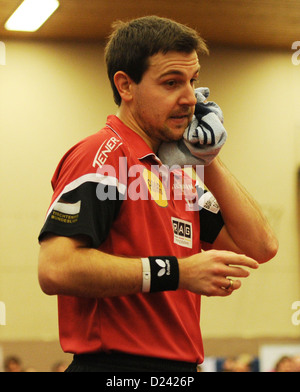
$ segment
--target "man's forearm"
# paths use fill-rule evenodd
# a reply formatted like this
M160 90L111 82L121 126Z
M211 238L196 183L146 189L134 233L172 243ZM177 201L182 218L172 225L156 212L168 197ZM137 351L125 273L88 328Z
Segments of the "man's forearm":
M39 259L39 279L42 290L49 295L66 295L84 297L92 297L97 298L111 296L130 295L141 291L142 283L142 265L140 259L129 259L107 254L99 251L95 249L86 247L84 243L73 238L54 236L45 240L41 244Z
M42 290L49 295L59 295L96 298L130 295L142 292L142 285L143 275L141 259L121 257L110 255L94 249L86 247L84 243L74 238L51 236L41 243L39 262L39 279ZM239 278L246 278L250 274L244 267L256 269L259 263L249 257L231 252L217 251L213 251L195 254L187 258L178 259L179 267L179 288L189 290L196 293L211 296L228 296L242 285ZM230 290L223 290L228 284L228 276L234 277L233 284Z
M224 165L218 157L210 165L205 168L205 184L213 194L217 200L221 209L226 228L231 238L239 249L246 254L256 259L261 262L267 261L275 256L278 246L277 240L265 217L262 213L258 205L255 201L238 181L234 177Z

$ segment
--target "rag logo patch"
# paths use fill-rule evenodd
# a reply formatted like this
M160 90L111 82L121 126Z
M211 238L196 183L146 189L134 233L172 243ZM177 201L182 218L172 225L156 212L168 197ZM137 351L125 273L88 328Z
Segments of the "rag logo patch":
M168 206L167 194L165 189L161 181L158 176L154 173L150 171L145 168L143 171L143 177L147 185L149 191L151 195L151 199L155 201L160 207L164 207Z
M192 248L193 241L191 240L193 239L192 232L192 223L177 218L171 217L172 222L174 235L174 243L178 245L183 247Z

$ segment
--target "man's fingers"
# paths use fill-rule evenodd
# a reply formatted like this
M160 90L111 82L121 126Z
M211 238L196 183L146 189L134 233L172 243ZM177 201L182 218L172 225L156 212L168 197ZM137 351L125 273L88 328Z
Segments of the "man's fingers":
M227 295L231 293L231 292L240 288L241 286L241 281L239 280L228 278L226 278L223 285L222 284L221 289L226 291L227 292L222 295Z
M248 267L253 269L257 269L259 267L259 263L255 260L245 255L232 252L228 251L220 251L222 252L222 256L224 256L226 261L225 263L228 265L238 265Z
M243 268L232 266L229 265L227 270L226 271L226 276L238 277L245 278L249 276L250 274L251 273L247 270Z
M185 259L180 259L180 287L199 294L209 296L225 296L230 294L241 287L241 283L237 278L244 278L248 277L250 273L246 268L257 269L259 265L257 261L245 255L223 250L209 250L196 254Z
M208 293L205 293L206 296L218 296L225 297L230 295L234 292L232 291L238 290L241 286L241 281L239 280L228 278L226 279L224 278L223 284L221 284L216 287L211 292L209 289Z

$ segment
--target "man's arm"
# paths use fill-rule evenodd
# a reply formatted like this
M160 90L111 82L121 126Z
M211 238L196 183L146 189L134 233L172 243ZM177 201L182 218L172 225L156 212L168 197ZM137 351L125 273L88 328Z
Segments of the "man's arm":
M142 291L142 264L141 259L120 257L107 254L90 247L86 238L56 236L48 234L41 243L39 258L39 280L42 290L49 295L63 295L98 298L135 294ZM256 269L259 265L256 261L246 256L226 251L218 251L212 250L179 260L179 288L189 290L196 293L211 296L227 296L240 287L241 283L237 278L245 278L250 274L244 267ZM229 290L224 290L228 285L228 276L235 277L233 287Z
M126 295L133 294L141 291L142 283L142 265L140 259L131 259L110 255L90 247L87 237L68 237L52 235L47 235L40 245L39 262L38 272L39 276L39 282L42 289L47 295L68 295L72 296L100 298L100 297Z
M276 255L278 248L278 242L266 219L257 204L249 194L233 176L218 157L210 165L205 168L204 178L205 184L217 200L221 210L225 225L218 236L213 245L213 249L228 250L244 254L262 263L271 259Z

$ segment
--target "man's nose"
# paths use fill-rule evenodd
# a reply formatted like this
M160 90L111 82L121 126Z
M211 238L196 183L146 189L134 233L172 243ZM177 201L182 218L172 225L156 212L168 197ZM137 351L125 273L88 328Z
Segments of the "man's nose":
M182 93L182 95L180 100L180 104L182 105L195 106L197 102L197 99L195 93L194 87L191 85L187 86Z

